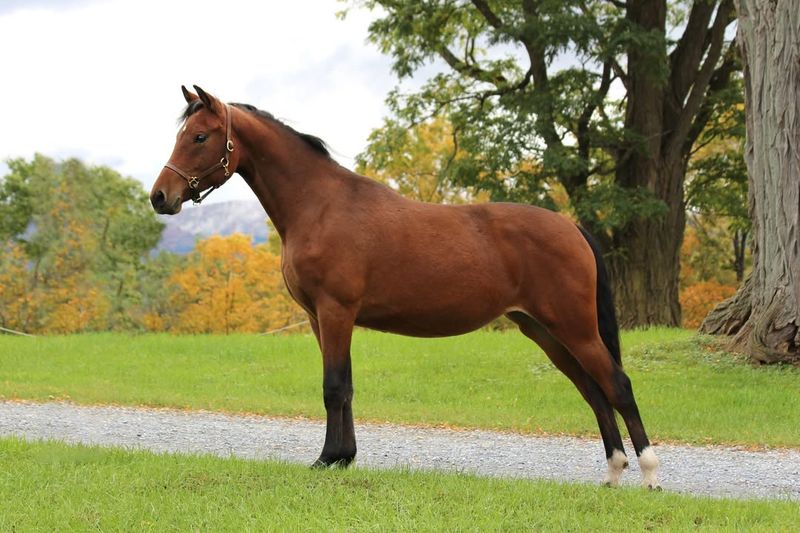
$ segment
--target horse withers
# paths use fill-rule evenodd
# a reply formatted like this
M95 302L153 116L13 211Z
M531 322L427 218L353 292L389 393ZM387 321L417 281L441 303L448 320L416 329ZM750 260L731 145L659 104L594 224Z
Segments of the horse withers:
M480 328L503 314L510 318L576 386L596 416L609 465L604 483L615 487L628 464L614 410L618 411L626 424L641 467L645 487L657 488L657 459L646 434L628 378L621 365L617 323L608 278L599 249L588 234L566 218L543 208L509 203L454 206L425 203L404 198L390 188L338 166L320 138L298 132L263 111L246 104L225 104L195 85L196 94L182 87L187 104L171 157L154 184L150 199L157 213L177 214L186 200L200 201L235 173L240 174L258 198L282 240L282 271L289 293L306 312L324 359L323 395L327 416L326 440L315 466L348 465L357 454L352 410L353 394L350 347L354 325L412 336L429 337L458 335Z

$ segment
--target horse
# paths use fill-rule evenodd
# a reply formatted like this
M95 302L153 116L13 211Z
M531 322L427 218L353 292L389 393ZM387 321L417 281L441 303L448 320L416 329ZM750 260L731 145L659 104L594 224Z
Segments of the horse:
M357 452L353 418L353 386L350 351L354 325L416 337L454 336L473 331L504 315L516 324L521 332L540 346L555 366L569 378L594 412L604 445L608 467L603 484L616 487L628 462L614 410L624 419L641 468L643 486L658 490L657 471L659 462L642 423L630 380L622 368L618 328L608 276L599 248L590 234L562 215L539 207L510 203L489 203L473 205L442 205L409 200L383 184L354 173L335 162L321 138L299 132L251 104L224 103L195 85L195 94L181 86L186 105L172 154L152 187L150 202L157 213L175 215L189 198L198 203L237 172L249 185L274 225L282 242L281 269L288 292L306 313L322 354L323 370L322 392L327 419L325 442L314 467L349 466Z

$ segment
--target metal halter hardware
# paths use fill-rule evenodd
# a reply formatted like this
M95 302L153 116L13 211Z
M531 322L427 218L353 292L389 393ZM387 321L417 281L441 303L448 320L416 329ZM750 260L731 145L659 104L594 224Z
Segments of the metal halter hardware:
M192 201L196 205L201 203L211 192L221 185L215 185L201 195L198 189L200 180L210 175L219 169L223 169L226 178L232 174L229 168L230 161L229 156L234 150L234 145L231 139L231 111L228 105L224 104L226 119L226 136L225 153L218 163L196 176L191 176L170 162L167 162L164 166L181 176L188 184Z

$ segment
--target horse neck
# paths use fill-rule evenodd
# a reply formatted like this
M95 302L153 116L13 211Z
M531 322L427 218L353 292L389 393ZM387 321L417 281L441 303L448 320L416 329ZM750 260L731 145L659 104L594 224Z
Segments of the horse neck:
M243 148L243 152L236 171L242 175L261 203L279 234L283 240L289 228L300 223L307 212L315 204L326 200L329 196L324 178L330 175L336 163L309 148L303 141L281 126L248 115L246 120L238 121L242 126L234 129Z

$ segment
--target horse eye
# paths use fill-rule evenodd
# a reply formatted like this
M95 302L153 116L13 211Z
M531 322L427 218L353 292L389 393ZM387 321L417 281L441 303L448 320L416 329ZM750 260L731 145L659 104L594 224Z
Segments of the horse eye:
M207 135L203 133L200 133L199 135L198 133L194 139L195 144L196 143L202 143L206 141L207 139Z

